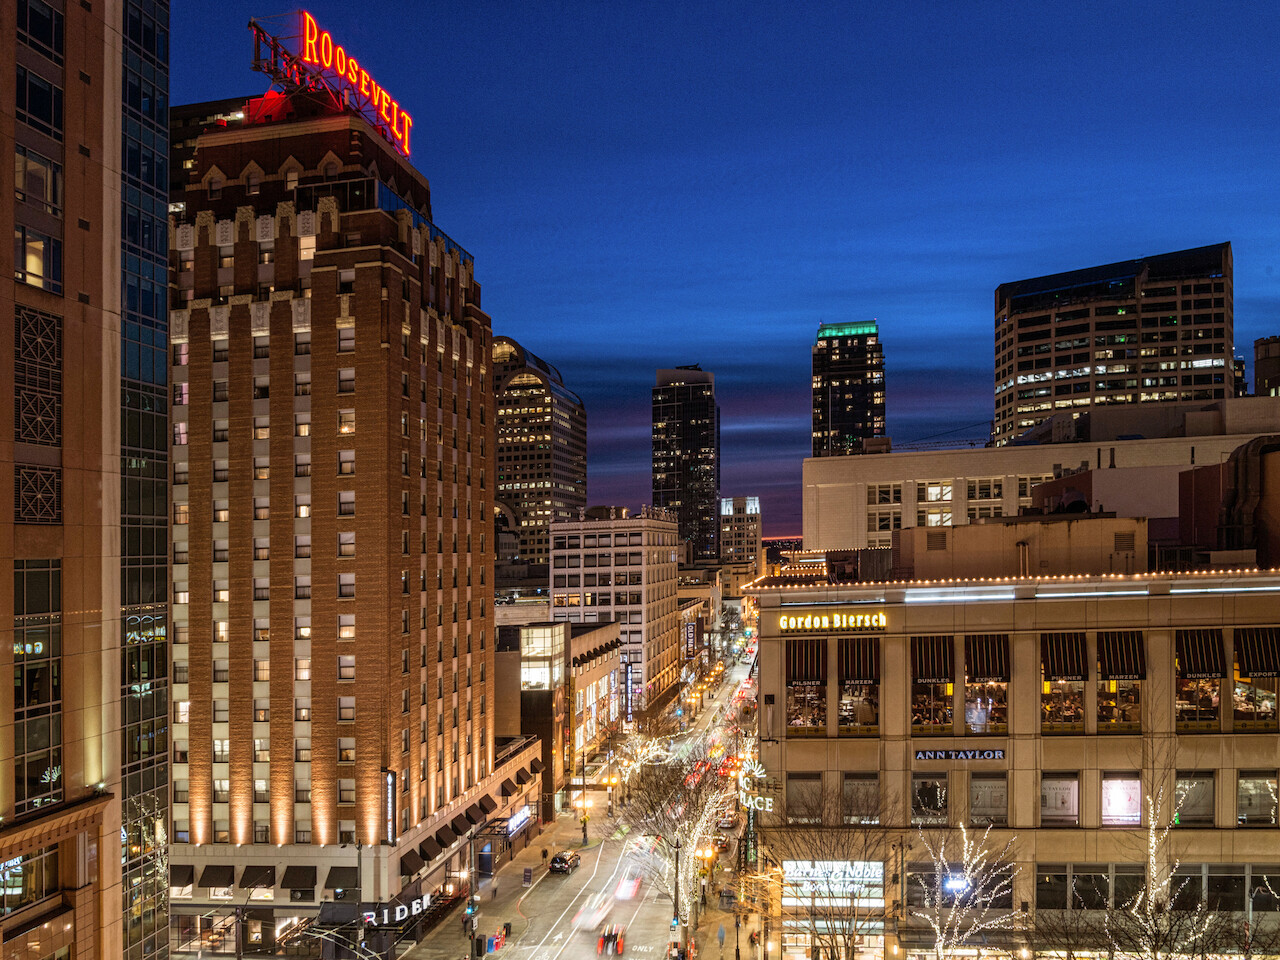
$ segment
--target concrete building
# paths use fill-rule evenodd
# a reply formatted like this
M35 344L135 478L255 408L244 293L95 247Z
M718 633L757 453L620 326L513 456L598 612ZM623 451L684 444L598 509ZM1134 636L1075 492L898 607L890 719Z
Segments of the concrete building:
M878 322L820 324L812 351L812 457L843 456L862 452L865 439L884 436L886 420L883 347L879 336Z
M549 527L552 522L576 518L587 503L586 413L580 398L565 387L559 371L509 337L494 337L492 349L497 411L496 446L496 496L499 512L510 515L508 526L517 537L519 563L539 569L535 576L543 580L550 553Z
M678 518L680 537L686 548L685 562L719 560L720 419L715 394L714 373L702 371L697 364L658 371L652 395L652 488L654 506L672 510Z
M1280 394L1280 335L1254 340L1254 396L1275 396Z
M720 500L720 561L724 563L750 563L759 571L763 567L762 522L759 497L725 497Z
M0 421L0 452L9 505L1 515L0 616L11 641L0 644L5 670L13 679L0 706L0 860L4 865L1 951L6 958L163 958L168 956L166 837L168 817L168 562L165 182L169 3L51 4L33 1L4 5L10 81L17 78L0 121L0 138L16 192L3 207L13 259L0 295L0 368L9 384Z
M1156 470L1164 470L1167 494L1153 493L1152 486L1122 480L1106 485L1107 497L1097 497L1091 507L1124 516L1177 517L1176 473L1194 467L1226 461L1234 450L1258 436L1271 434L1280 420L1280 399L1259 397L1230 399L1201 404L1156 404L1140 407L1096 408L1077 419L1064 413L1040 425L1034 438L1043 442L981 448L896 452L836 460L829 458L807 459L803 466L803 525L805 549L824 550L890 546L894 529L959 525L993 517L1012 516L1033 504L1032 487L1070 472L1093 470L1096 491L1101 473L1142 468L1150 480Z
M184 185L171 199L175 307L172 311L175 703L173 797L174 938L187 950L217 939L268 951L310 918L335 916L326 903L443 902L466 891L468 843L511 816L520 796L497 789L538 756L535 741L495 744L493 725L493 602L494 382L489 318L482 310L471 256L432 223L429 184L395 145L362 116L312 97L270 94L247 103L202 105L174 111L183 136L172 165L185 171ZM412 933L428 914L415 912L412 919L375 931L384 944Z
M1234 930L1273 915L1279 904L1266 888L1280 872L1280 840L1276 802L1280 747L1277 707L1280 578L1273 572L965 577L966 563L1018 556L997 539L975 545L978 530L937 531L947 544L915 543L916 570L931 551L953 552L951 577L856 584L768 581L759 584L760 772L744 790L761 809L759 843L764 870L782 870L784 884L803 884L810 858L794 856L796 830L810 831L817 859L830 860L823 829L878 824L865 853L825 869L856 878L836 903L857 889L865 936L858 953L933 957L931 934L912 910L921 908L919 882L932 872L916 830L964 824L992 830L989 841L997 850L1011 839L1018 874L995 908L1017 914L1017 923L984 939L983 954L1017 956L1026 948L1062 949L1063 943L1034 942L1041 920L1068 909L1072 882L1090 889L1089 902L1071 901L1071 910L1123 905L1141 883L1149 855L1187 887L1190 903L1207 897L1214 909L1235 917ZM774 902L765 932L783 957L805 957L812 944L811 901L806 897ZM1157 828L1177 818L1169 842L1149 851L1148 818L1158 809ZM1068 945L1078 952L1106 948L1078 937ZM1043 530L1067 544L1061 524Z
M1000 446L1059 411L1081 412L1100 405L1217 400L1233 397L1233 263L1230 242L1003 284L995 290L995 415L992 440Z
M583 519L558 523L552 526L551 601L552 620L586 624L612 620L621 624L624 720L631 723L639 712L660 706L672 691L680 675L679 620L677 577L680 538L675 513L656 507L643 507L637 515L619 507L596 507L586 511Z

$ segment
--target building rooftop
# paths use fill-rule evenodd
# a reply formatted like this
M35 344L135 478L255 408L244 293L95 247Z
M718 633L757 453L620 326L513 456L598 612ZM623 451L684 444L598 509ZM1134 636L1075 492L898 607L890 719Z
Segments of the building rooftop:
M841 323L826 323L820 324L816 339L821 340L825 338L873 335L878 335L878 322L873 320L869 322Z

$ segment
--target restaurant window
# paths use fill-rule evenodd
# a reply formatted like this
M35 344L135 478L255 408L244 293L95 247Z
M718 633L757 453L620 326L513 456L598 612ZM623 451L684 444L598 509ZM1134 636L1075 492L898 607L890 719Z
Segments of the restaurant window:
M1114 772L1103 774L1102 787L1101 822L1103 826L1139 826L1142 819L1142 793L1140 775L1135 772Z
M1044 773L1041 780L1041 791L1040 818L1042 826L1050 826L1077 825L1079 821L1079 777L1077 773Z
M969 801L969 823L978 826L1002 826L1008 823L1008 794L1006 773L994 773L992 774L973 774L970 778Z
M1237 804L1237 822L1241 827L1274 827L1277 823L1277 776L1274 770L1257 772L1243 771L1239 774Z
M786 787L786 823L791 824L819 824L823 822L823 805L822 774L818 772L791 772L787 774Z
M913 636L911 641L912 680L911 719L913 734L948 734L952 732L954 686L953 641L950 636Z
M880 796L878 774L857 774L845 773L843 777L842 804L842 817L845 824L873 825L880 823Z
M1097 715L1099 733L1135 733L1141 730L1141 685L1145 677L1145 658L1143 634L1137 631L1118 631L1114 632L1099 632L1097 639L1098 654Z
M805 638L787 640L787 717L788 735L824 735L826 731L826 640Z
M1233 702L1233 729L1238 732L1249 731L1277 732L1277 693L1280 675L1280 628L1274 627L1237 629L1234 636L1236 669L1234 675Z
M1214 826L1214 776L1212 771L1200 772L1178 771L1175 786L1175 806L1172 820L1175 826Z
M838 641L839 671L839 733L844 734L878 736L880 661L879 639L873 638L842 638Z
M965 637L965 731L970 734L1006 734L1008 729L1008 636L1003 634L988 635L970 635Z
M1222 637L1220 629L1205 630L1178 630L1175 634L1176 660L1176 682L1175 695L1176 727L1179 732L1214 731L1219 730L1220 702L1225 674Z
M948 792L946 774L914 774L912 780L911 805L911 821L913 826L932 825L945 825L948 821Z
M1086 653L1084 633L1041 633L1042 668L1041 725L1043 733L1082 733L1084 729L1084 697Z

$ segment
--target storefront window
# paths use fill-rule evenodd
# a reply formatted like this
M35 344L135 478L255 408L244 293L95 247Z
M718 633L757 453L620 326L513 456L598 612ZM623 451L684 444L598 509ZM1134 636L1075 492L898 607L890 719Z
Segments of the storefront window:
M1176 668L1175 707L1177 728L1180 732L1195 731L1215 731L1219 730L1220 704L1225 673L1221 630L1180 630L1176 632Z
M1098 680L1097 685L1097 717L1099 733L1135 733L1141 730L1141 682L1145 677L1145 651L1143 633L1136 631L1099 632L1097 639Z
M1041 795L1041 826L1077 825L1079 820L1079 779L1077 773L1057 774L1046 773L1042 776Z
M1067 910L1069 884L1067 868L1065 864L1038 864L1036 872L1035 902L1037 910Z
M1179 771L1177 775L1175 791L1175 807L1173 821L1176 826L1214 826L1214 777L1212 772L1185 772Z
M1085 635L1081 633L1041 634L1042 668L1041 725L1043 733L1080 733L1084 731Z
M1237 805L1237 818L1240 826L1251 827L1274 827L1277 823L1277 778L1274 770L1261 772L1240 772L1239 779Z
M1141 680L1104 680L1100 679L1097 684L1098 711L1098 728L1100 733L1138 732L1140 728L1141 702Z
M991 825L1000 826L1007 824L1008 815L1007 780L1005 773L995 774L972 775L970 781L970 799L969 820L972 825L983 826Z
M948 734L952 733L954 688L953 641L950 636L917 636L911 638L912 680L911 719L913 734Z
M843 638L839 641L839 732L843 735L855 735L876 736L879 732L879 641L875 638Z
M913 776L911 801L912 807L912 825L939 825L948 823L948 795L946 775L917 774Z
M878 777L876 774L853 774L845 773L843 781L843 823L848 824L878 824L880 820L880 801Z
M1006 734L1008 729L1008 635L973 635L965 637L965 731L971 735Z
M1071 910L1103 910L1107 908L1110 889L1109 870L1107 864L1073 864L1071 870Z
M787 775L786 790L786 819L788 824L820 824L824 821L823 808L822 774L818 772L792 772Z
M1233 730L1277 732L1277 692L1280 674L1280 627L1236 629L1234 638L1236 666L1233 693Z
M787 641L787 720L788 736L825 735L827 719L826 702L826 639L793 639Z
M1132 826L1140 824L1142 815L1141 782L1138 773L1104 773L1102 784L1102 810L1101 823L1105 826Z

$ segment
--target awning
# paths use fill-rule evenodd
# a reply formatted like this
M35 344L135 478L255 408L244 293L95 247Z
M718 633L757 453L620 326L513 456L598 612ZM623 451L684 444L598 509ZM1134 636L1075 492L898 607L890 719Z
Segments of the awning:
M516 771L516 779L519 784L524 784L528 782L532 779L532 775L529 771L522 767Z
M232 886L234 881L234 866L225 864L207 865L201 873L199 886L203 888L228 888Z
M171 862L169 870L170 874L170 887L182 887L191 886L194 882L194 865L188 864L176 864Z
M1084 681L1087 676L1086 659L1086 638L1084 633L1041 633L1041 646L1043 670L1043 679L1047 681Z
M1177 676L1181 679L1220 679L1226 676L1223 652L1222 634L1220 629L1203 630L1178 630L1175 634L1177 665Z
M471 828L471 824L464 815L459 814L450 821L450 826L454 833L461 837L467 833Z
M425 866L425 861L415 849L410 848L403 853L400 858L400 875L405 876L412 877Z
M545 764L540 758L534 758L530 763L530 770L534 773L542 773L545 769Z
M419 852L425 862L429 862L440 854L442 849L439 843L433 837L427 836L419 845Z
M1273 627L1237 629L1234 634L1236 658L1242 676L1253 678L1270 678L1280 676L1280 628Z
M859 685L871 685L878 684L880 679L879 646L879 639L872 637L855 637L839 639L838 655L839 677L841 683Z
M825 683L827 674L826 665L826 638L794 638L786 641L786 682L791 685L817 685Z
M336 866L330 868L324 886L328 890L340 890L355 889L359 883L358 870L355 866Z
M447 826L442 826L434 836L442 848L447 848L455 842L456 836L452 830Z
M469 806L466 810L464 816L473 824L478 824L483 821L484 815L477 803Z
M1145 680L1145 651L1142 631L1113 631L1098 633L1098 641L1099 680Z
M508 797L513 795L517 792L517 788L510 778L506 778L500 786L500 792L503 797Z
M238 886L242 889L267 888L275 886L275 867L271 865L251 865L245 867L242 872Z
M965 673L966 683L984 683L1009 682L1008 636L1004 634L994 635L966 635L965 640Z
M955 678L953 659L953 639L949 636L912 636L911 644L912 680L917 683L953 683Z
M484 794L479 801L479 805L484 814L491 814L497 809L498 805L489 794Z
M299 890L314 889L317 882L317 868L313 865L287 865L280 886L288 890Z

